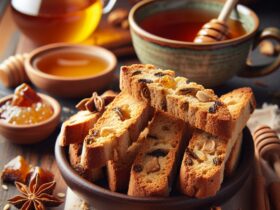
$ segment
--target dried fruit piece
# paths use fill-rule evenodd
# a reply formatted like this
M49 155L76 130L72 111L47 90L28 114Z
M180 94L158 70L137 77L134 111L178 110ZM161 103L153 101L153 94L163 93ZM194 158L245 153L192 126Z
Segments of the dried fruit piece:
M222 162L220 158L216 157L214 158L213 159L213 164L217 166L221 164Z
M169 76L170 75L166 75L164 76L159 79L159 83L163 86L167 87L168 88L172 88L172 89L176 87L176 82L173 77Z
M162 72L158 72L153 75L157 77L162 77L166 75L167 74L165 74Z
M183 95L190 95L195 96L196 94L199 90L200 89L191 87L189 88L184 88L177 90L176 94Z
M29 107L33 105L31 104L37 103L42 101L42 100L32 88L25 83L21 84L23 85L18 86L15 90L13 98L11 104L13 106L25 107Z
M148 99L149 101L150 97L150 92L147 86L144 86L141 91L141 93L142 97Z
M155 140L158 140L158 137L154 135L148 134L147 137L148 138Z
M138 82L147 84L152 83L153 83L153 81L149 79L146 79L142 78L138 80Z
M133 171L138 172L136 173L140 173L143 169L142 165L138 164L135 164L133 167Z
M187 159L186 157L185 164L188 166L192 166L193 164L193 163L192 159L188 157Z
M164 149L158 149L154 150L150 152L147 153L148 156L159 157L164 157L170 152L168 150Z
M221 102L217 101L215 101L212 106L209 107L209 113L216 113L216 112L218 108L218 106L221 106L223 104Z
M25 183L27 175L28 174L30 170L30 166L22 156L17 156L17 157L13 159L5 165L3 170L2 173L1 178L3 181L4 182L12 182L16 181Z
M133 76L140 75L142 72L139 70L137 70L133 72L132 75Z

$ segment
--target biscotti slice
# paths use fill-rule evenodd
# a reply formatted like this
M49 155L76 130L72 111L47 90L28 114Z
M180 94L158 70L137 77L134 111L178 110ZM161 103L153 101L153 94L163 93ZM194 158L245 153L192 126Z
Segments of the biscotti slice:
M222 96L221 100L228 106L232 116L234 124L233 123L232 137L228 139L219 138L200 130L195 130L193 135L185 152L181 166L179 179L181 192L189 196L201 198L215 195L220 188L224 175L225 162L227 161L233 146L237 140L239 135L244 127L255 107L255 99L252 90L249 88L240 88Z
M185 77L175 77L175 72L168 70L161 70L152 65L146 65L136 64L138 65L124 66L121 68L120 87L123 90L127 90L135 97L148 102L156 109L170 113L170 114L187 122L194 127L198 128L214 135L229 138L231 135L232 125L231 116L227 107L214 93L214 91L210 89L205 89L203 86L193 82L189 82Z
M228 177L229 177L234 174L234 172L237 167L239 161L241 150L243 135L243 133L241 132L238 137L238 138L235 143L230 154L228 159L225 164L225 176Z
M72 144L82 143L87 135L89 131L100 116L101 114L97 112L91 113L93 112L85 111L79 111L74 115L72 116L62 124L61 130L60 145L62 146L66 146Z
M182 121L162 112L157 112L154 117L153 120L149 126L149 132L132 165L129 186L128 195L133 196L168 196L171 190L171 186L176 172L179 165L180 158L188 139L186 136L188 130L191 135L191 129L188 129L187 124Z
M108 161L107 166L107 176L109 188L112 191L124 192L127 193L128 186L130 175L130 173L131 167L136 156L139 151L139 149L143 143L148 133L148 129L146 128L140 135L137 141L132 144L128 149L126 153L125 158L114 161L112 160Z
M138 137L140 133L146 126L152 115L152 109L146 102L138 100L125 92L121 92L108 106L106 110L94 125L85 139L82 152L82 165L87 168L98 168L106 165L107 161L112 160L117 160L125 155L128 148Z
M70 144L69 147L69 157L70 163L74 170L80 175L86 179L92 182L94 182L103 178L104 176L102 168L89 169L85 169L81 164L81 159L82 147L83 147L82 143L78 144Z

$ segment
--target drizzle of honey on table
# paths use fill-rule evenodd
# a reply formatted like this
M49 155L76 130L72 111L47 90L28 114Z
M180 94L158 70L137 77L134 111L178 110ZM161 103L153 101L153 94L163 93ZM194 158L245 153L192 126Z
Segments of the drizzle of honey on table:
M140 22L140 26L145 30L150 33L164 38L181 41L193 42L193 41L197 34L204 24L208 22L212 19L217 17L219 13L202 10L188 9L181 9L179 10L175 10L160 12L152 15L145 18ZM238 37L243 35L247 32L243 27L241 22L237 20L229 19L227 23L229 27L230 39Z
M48 74L62 77L75 78L90 76L96 75L104 71L109 64L102 58L91 55L81 53L73 52L68 52L62 51L64 52L55 52L47 54L35 60L35 66L41 71Z

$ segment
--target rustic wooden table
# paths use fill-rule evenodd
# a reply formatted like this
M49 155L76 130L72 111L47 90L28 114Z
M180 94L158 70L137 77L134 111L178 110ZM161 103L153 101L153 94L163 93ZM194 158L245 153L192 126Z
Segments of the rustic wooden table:
M32 165L39 165L54 172L57 183L56 192L65 192L66 186L58 170L54 157L54 145L59 128L58 128L50 138L41 143L34 145L22 146L13 144L0 137L0 171L9 160L18 155L23 155ZM280 70L270 75L255 79L246 79L235 77L219 88L218 92L223 93L238 87L245 86L249 86L253 88L257 98L258 106L261 106L265 102L272 103L280 105ZM8 5L9 0L0 0L0 61L15 53L27 51L31 50L30 47L25 47L25 43L24 39L13 22ZM268 26L275 26L280 28L280 14L272 0L263 2L259 1L251 7L257 12L261 20L261 29ZM231 210L235 210L241 207L244 209L249 209L247 197L243 195L250 194L249 181L248 181L238 194L223 206L223 209ZM68 100L58 99L63 107L63 113L62 120L71 115L74 111L74 106L78 100ZM0 209L2 209L5 204L7 199L16 194L16 188L9 184L7 192L0 188ZM124 64L130 64L139 62L135 56L131 56L127 57L123 57L119 59L118 67ZM0 83L0 97L10 94L14 90L5 88ZM269 59L261 57L254 53L253 58L253 62L269 62ZM124 0L117 3L122 6L126 4ZM63 209L63 204L61 206L53 209Z

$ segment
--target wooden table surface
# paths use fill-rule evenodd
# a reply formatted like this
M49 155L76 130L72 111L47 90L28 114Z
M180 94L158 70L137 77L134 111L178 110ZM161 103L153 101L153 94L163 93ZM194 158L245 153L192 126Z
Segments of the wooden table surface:
M54 157L54 145L59 127L50 138L41 143L34 145L23 146L12 144L0 137L0 171L9 160L18 155L22 155L33 165L38 165L50 170L54 173L57 184L56 192L65 192L66 186L58 170ZM270 75L261 78L253 79L246 79L235 77L222 86L217 89L220 94L242 86L248 86L252 87L256 95L258 106L261 106L265 102L272 103L280 105L280 70ZM0 0L0 61L15 53L30 50L24 48L22 43L24 39L13 22L8 5L8 0ZM268 26L275 26L280 28L280 14L272 0L272 1L259 1L255 4L250 6L258 13L261 20L260 29L264 28ZM248 194L248 188L244 187L243 192L242 191L222 207L223 209L230 210L237 210L240 206L244 207L241 209L248 209L244 203L248 202L243 194ZM78 100L65 100L57 98L63 107L63 112L62 121L74 112L74 106ZM5 191L0 187L0 210L7 203L6 200L15 195L16 191L12 185L9 185L8 191ZM124 64L130 64L139 62L135 56L131 56L127 57L123 57L119 59L118 67ZM0 83L0 97L10 94L14 90L5 88ZM260 63L265 62L269 62L270 59L264 58L257 54L253 54L253 60ZM122 0L117 3L122 6L127 3ZM63 209L63 205L62 206L53 209Z

